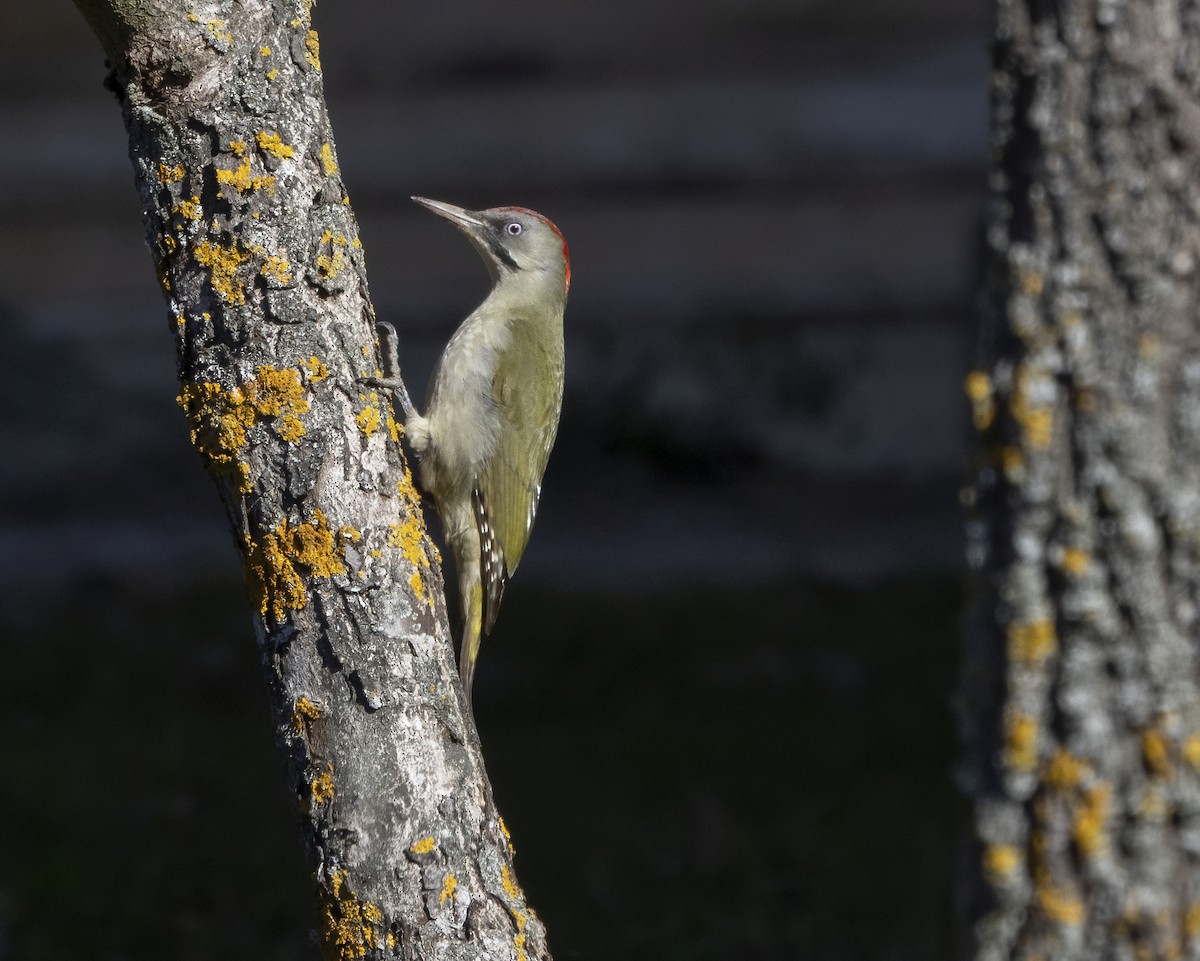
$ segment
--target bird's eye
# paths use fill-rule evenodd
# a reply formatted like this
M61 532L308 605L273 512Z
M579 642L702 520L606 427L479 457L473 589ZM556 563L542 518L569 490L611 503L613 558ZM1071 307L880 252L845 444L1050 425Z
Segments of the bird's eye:
M517 222L511 222L505 228L508 234L512 236L516 236L522 234L523 228L521 224Z

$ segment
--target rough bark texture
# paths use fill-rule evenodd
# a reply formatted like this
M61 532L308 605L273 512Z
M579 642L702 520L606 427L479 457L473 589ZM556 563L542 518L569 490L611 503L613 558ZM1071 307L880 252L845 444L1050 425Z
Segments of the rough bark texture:
M1197 576L1200 571L1200 338L1196 329L1200 245L1200 7L1196 3L999 0L993 79L993 167L982 363L966 382L980 442L968 551L978 572L976 601L967 634L962 710L966 757L961 776L972 804L973 836L962 889L967 955L982 959L1200 958L1200 700L1197 688Z
M436 551L428 540L389 404L356 379L378 374L374 328L356 225L341 181L322 91L318 38L310 23L311 3L265 0L186 5L156 0L78 1L111 58L113 87L122 103L147 233L178 341L182 410L224 500L245 565L280 743L284 746L321 899L321 940L333 958L549 958L544 933L516 883L508 837L494 809L472 720L456 679Z

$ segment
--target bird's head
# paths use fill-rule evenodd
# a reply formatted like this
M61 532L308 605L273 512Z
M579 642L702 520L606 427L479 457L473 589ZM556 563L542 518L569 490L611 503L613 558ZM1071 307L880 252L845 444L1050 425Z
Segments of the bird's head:
M541 275L562 288L564 298L569 289L571 274L568 246L562 234L554 223L539 213L523 207L501 207L472 211L447 203L414 196L413 200L452 222L467 236L486 264L495 282L500 282L510 275Z

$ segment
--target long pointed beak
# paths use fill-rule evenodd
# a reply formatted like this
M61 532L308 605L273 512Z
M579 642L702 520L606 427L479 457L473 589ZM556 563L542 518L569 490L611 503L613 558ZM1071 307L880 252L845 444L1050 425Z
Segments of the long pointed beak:
M449 220L461 229L470 234L486 226L485 222L479 219L470 211L455 205L416 196L411 196L412 200L439 215Z

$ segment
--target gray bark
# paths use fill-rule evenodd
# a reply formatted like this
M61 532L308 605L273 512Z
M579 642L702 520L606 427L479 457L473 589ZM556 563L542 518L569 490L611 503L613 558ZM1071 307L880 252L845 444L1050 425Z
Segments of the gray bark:
M177 340L182 409L228 512L245 567L279 740L284 749L321 902L320 935L329 958L548 959L544 932L516 882L508 836L494 807L473 722L456 678L436 550L429 541L387 399L360 384L359 377L378 375L374 325L357 228L340 175L323 95L318 41L304 0L227 0L196 6L153 0L76 0L109 54L112 85L122 105L147 234Z
M1200 242L1200 10L1195 3L998 0L993 78L993 161L982 362L966 381L978 438L969 547L978 582L966 640L961 710L965 757L960 775L971 805L971 841L961 886L966 955L980 959L1200 958L1200 695L1197 688L1197 575L1200 570L1200 340L1196 323Z

